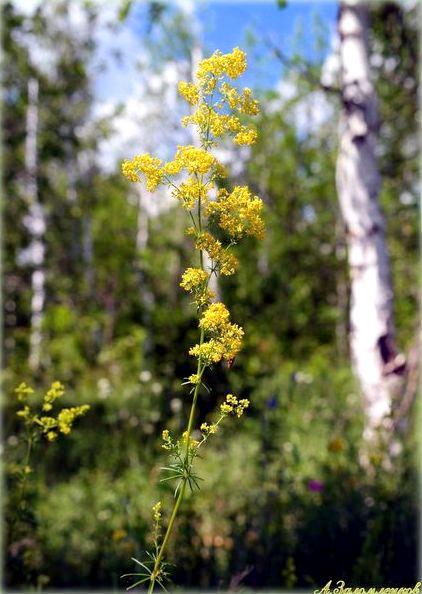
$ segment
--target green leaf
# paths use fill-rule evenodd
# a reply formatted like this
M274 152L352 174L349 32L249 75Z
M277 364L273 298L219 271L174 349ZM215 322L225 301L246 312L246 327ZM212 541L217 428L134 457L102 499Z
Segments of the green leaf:
M122 22L126 20L131 9L132 8L133 0L123 0L123 1L118 13L118 18L119 22Z

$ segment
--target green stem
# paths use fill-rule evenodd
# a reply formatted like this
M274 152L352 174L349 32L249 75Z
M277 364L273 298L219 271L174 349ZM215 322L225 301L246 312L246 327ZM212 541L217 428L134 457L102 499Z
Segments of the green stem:
M184 480L180 491L174 506L170 520L158 555L155 562L154 567L153 573L152 573L148 591L148 594L152 594L154 588L155 582L160 565L162 557L168 541L170 537L177 514L185 493L186 482Z
M183 477L181 488L174 505L164 538L155 561L154 566L149 585L148 594L152 594L154 589L155 583L160 567L161 561L171 535L178 511L183 500L185 493L187 477ZM195 415L197 401L201 384L199 380L195 387L188 422L186 433L186 445L185 464L189 457L190 441ZM199 356L197 368L197 374L200 379L205 367L201 363L201 359ZM199 200L198 209L198 222L199 228L201 231L201 205ZM201 328L199 345L202 345L204 340L204 330ZM201 267L203 270L203 254L201 249L200 256Z
M152 594L154 588L155 582L160 566L163 555L172 532L173 526L180 506L184 497L186 486L187 478L182 478L182 485L178 496L175 502L173 509L166 532L157 557L156 558L148 590L148 594ZM200 386L199 382L195 387L190 413L186 435L186 441L187 443L185 460L187 461L189 454L189 446L196 406ZM198 368L197 372L200 377L203 371L200 359L198 359ZM201 328L200 344L203 344L204 333Z
M34 433L29 433L27 439L27 445L25 459L23 465L23 474L20 485L19 492L17 500L16 508L16 512L13 516L10 529L12 534L17 523L19 518L19 514L24 500L26 483L27 479L27 468L29 465L32 448L34 440Z
M155 583L160 567L161 562L173 529L177 514L184 497L186 488L187 477L183 477L181 488L174 505L165 535L154 564L154 568L152 573L148 590L148 594L153 594ZM195 387L188 422L186 433L186 443L185 464L189 461L190 440L195 414L197 401L201 384L201 378L206 365L202 365L200 356L198 358L197 375L199 376L199 380ZM201 197L199 195L198 202L198 231L202 231ZM200 250L200 265L202 270L204 270L204 263L203 250ZM202 345L204 341L204 330L201 328L199 345ZM205 146L206 147L209 137L209 116L208 119ZM190 214L196 228L195 222L191 211ZM178 189L169 179L168 181L179 191ZM203 182L203 174L200 181Z
M30 434L28 438L26 454L23 469L24 474L21 485L18 507L18 510L24 498L24 494L26 485L27 473L27 469L29 466L30 457L33 443L33 434Z

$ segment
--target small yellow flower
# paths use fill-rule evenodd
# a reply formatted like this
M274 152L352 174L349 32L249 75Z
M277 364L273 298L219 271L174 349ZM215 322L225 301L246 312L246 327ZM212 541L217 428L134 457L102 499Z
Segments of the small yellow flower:
M224 403L220 405L220 409L223 414L229 414L233 411L233 407L225 402L226 403Z
M171 450L173 447L172 439L171 438L170 433L166 428L162 433L162 439L163 441L162 448L167 450Z
M130 181L135 182L140 181L140 177L139 174L144 174L146 181L146 187L148 191L153 192L161 182L164 174L161 160L146 153L145 154L137 155L130 161L126 159L122 164L122 172Z
M178 89L179 93L189 104L194 105L199 101L199 89L195 84L182 81L178 85Z
M43 404L42 411L48 412L52 410L54 402L64 394L65 390L63 385L58 381L56 381L51 384L51 386L45 395L43 400Z
M247 186L236 186L231 193L224 190L220 190L217 200L209 204L207 208L207 215L217 217L219 226L226 231L236 240L246 235L253 236L259 239L263 239L265 228L264 222L262 218L263 202L259 197L253 196Z
M181 287L190 292L196 289L202 285L207 281L208 277L207 273L203 270L199 268L188 268L183 274L181 283L180 284Z
M210 57L202 60L199 65L197 75L202 84L206 83L210 75L214 77L219 77L224 74L234 79L238 77L246 70L247 64L245 52L236 47L229 53L223 54L219 51L214 52Z
M34 390L24 382L23 382L14 390L17 396L18 401L22 402L26 400L28 396L34 393Z
M235 135L233 142L239 145L251 145L255 143L257 138L257 132L254 128L250 127L244 127Z
M251 115L257 115L259 112L259 102L253 98L252 91L248 88L244 88L241 94L239 94L238 90L227 83L223 83L220 88L222 94L224 99L231 109L236 110L242 114Z
M154 522L159 523L162 516L161 505L161 501L158 501L152 508Z
M192 374L188 379L191 384L196 385L200 383L201 381L201 376L198 374Z
M16 414L21 418L25 420L29 420L30 418L30 410L29 406L25 405L23 409L19 410Z
M208 201L208 192L212 184L210 183L203 184L195 178L191 176L186 179L186 181L181 183L178 188L173 190L172 195L179 200L184 208L189 211L193 209L198 200L200 200L204 206Z
M89 410L90 406L88 405L83 405L77 407L65 408L60 411L57 419L59 431L64 434L70 434L72 427L74 421L77 417L82 416Z
M236 257L223 247L220 241L215 238L208 232L203 232L196 235L196 239L195 246L197 249L206 251L211 259L217 266L221 274L228 276L234 274L238 266L238 261ZM195 235L195 230L193 230L193 235Z
M232 394L227 394L225 402L220 405L220 410L223 415L234 414L238 417L241 417L244 411L249 405L249 400L245 399L238 400L238 398Z
M212 303L207 309L200 320L199 326L207 332L217 332L226 328L229 321L230 315L226 307L223 303Z
M216 433L218 428L216 424L211 424L210 426L207 422L203 423L202 424L200 427L201 432L206 436Z

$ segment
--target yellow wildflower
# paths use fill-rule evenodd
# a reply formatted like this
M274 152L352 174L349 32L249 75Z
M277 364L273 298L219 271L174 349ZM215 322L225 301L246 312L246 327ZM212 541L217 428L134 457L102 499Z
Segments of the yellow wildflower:
M238 400L238 398L232 394L227 394L225 402L220 405L220 409L223 415L234 414L238 417L242 416L244 411L249 405L249 400L245 399Z
M202 433L206 436L211 435L209 434L214 434L216 433L218 428L216 424L213 424L209 425L209 424L205 422L201 424L200 429Z
M223 414L229 414L233 411L233 407L225 402L226 403L224 403L220 405L220 409Z
M173 446L173 443L169 432L166 428L162 433L162 439L163 441L162 448L167 450L171 450Z
M34 392L34 390L24 382L23 382L14 390L17 396L18 401L22 402L26 400L28 396Z
M199 100L199 89L195 84L182 81L178 85L178 89L179 93L186 101L192 105L195 105Z
M183 168L183 163L179 160L174 160L169 162L164 165L163 170L163 174L168 175L177 175Z
M221 228L228 232L231 237L238 239L245 235L254 236L259 239L262 239L264 235L264 222L261 216L263 205L262 200L256 196L252 197L250 190L247 186L236 186L230 194L225 190L221 190L216 201L209 204L207 208L207 213L209 216L216 215Z
M210 57L202 60L199 65L197 75L202 84L208 80L210 76L219 77L225 74L231 78L235 79L243 73L247 67L246 54L236 46L231 53L223 54L219 51L214 52Z
M251 145L255 143L258 135L256 130L252 127L242 127L242 129L238 132L234 138L233 143L240 145Z
M180 284L181 287L190 292L195 289L202 285L207 281L208 277L206 272L200 268L187 268L185 272L183 273L182 280Z
M191 384L195 385L200 383L201 381L201 376L198 374L191 374L188 379Z
M189 441L189 447L192 448L196 448L199 444L199 442L190 436ZM186 430L182 435L182 443L187 443L188 433Z
M133 162L129 160L124 160L121 167L123 175L130 181L132 182L136 182L140 181L140 179L136 171L136 170L135 166Z
M90 406L88 405L83 405L77 407L65 408L60 411L57 420L59 429L61 433L65 434L69 434L71 431L73 422L76 418L85 414L89 410Z
M207 365L219 362L223 358L224 352L224 347L220 341L215 339L210 340L202 343L202 345L197 344L189 350L189 354L196 357L200 358Z
M223 358L228 361L235 358L238 353L241 349L244 332L242 328L235 324L228 324L225 328L223 333L221 337L221 341L223 346L224 352Z
M162 516L161 505L161 501L158 501L152 508L153 516L153 520L157 523L159 523Z
M234 274L238 266L238 259L226 249L224 249L220 241L215 238L208 232L196 233L194 229L192 234L196 235L196 241L195 246L197 249L206 251L211 259L214 261L222 274L228 276Z
M233 133L240 132L242 128L241 122L237 116L218 113L206 104L202 104L192 115L186 116L182 119L182 123L185 127L190 124L195 124L202 132L209 133L216 137L220 137L226 133Z
M223 303L212 303L207 309L204 313L200 321L199 326L207 332L218 332L224 330L229 322L230 315L226 307Z
M253 98L252 91L248 88L244 88L241 94L239 94L238 90L227 83L223 83L220 88L220 90L225 100L231 109L235 109L241 113L249 115L257 115L259 112L259 102Z
M246 53L242 50L237 47L235 47L232 52L225 55L225 60L226 72L229 77L233 79L237 78L247 69L247 64Z
M208 152L200 148L189 145L187 146L179 146L176 155L176 160L180 161L189 173L193 173L204 174L208 173L216 161L215 157Z
M227 276L233 275L236 271L238 267L238 262L237 258L226 250L221 253L218 261L220 273Z
M243 329L235 324L230 323L230 315L227 309L223 303L213 303L206 309L201 318L199 325L206 333L211 335L211 340L200 345L195 345L189 352L190 354L198 357L206 363L216 363L222 359L229 360L234 358L242 347Z
M208 191L212 184L210 183L202 183L193 177L188 177L186 181L180 184L179 188L173 190L172 195L181 201L182 206L188 210L192 210L198 200L201 200L203 204L207 204Z
M51 384L51 386L47 392L44 397L43 402L42 410L46 412L50 411L53 407L54 401L63 395L65 390L63 385L58 381L56 381Z
M22 410L17 411L17 415L25 420L29 420L30 416L30 409L28 405L25 405Z
M146 153L145 154L137 155L130 161L126 159L122 164L122 172L130 181L135 182L140 181L140 173L144 174L146 181L146 187L148 191L152 192L155 190L162 180L164 172L161 166L162 164L161 160Z
M244 88L239 100L239 104L238 108L240 112L249 115L259 115L259 102L255 99L253 97L251 89L247 88Z

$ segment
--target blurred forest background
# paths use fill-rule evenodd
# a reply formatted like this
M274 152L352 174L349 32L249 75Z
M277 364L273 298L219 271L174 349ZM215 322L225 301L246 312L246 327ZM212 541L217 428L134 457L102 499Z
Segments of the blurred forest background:
M191 245L184 235L185 216L165 194L150 195L125 182L119 171L121 159L147 150L165 157L189 137L177 121L186 110L176 93L177 80L189 78L194 60L217 49L202 42L201 4L148 2L97 3L58 0L44 3L35 11L21 10L25 2L2 3L3 34L4 308L4 445L8 494L5 533L5 578L8 588L42 587L124 589L119 576L133 569L130 559L146 548L152 504L159 498L171 500L171 488L159 483L162 429L183 430L189 403L180 380L193 372L185 354L196 337L192 308L179 286L181 272L190 262ZM322 587L329 578L360 586L411 586L417 579L417 471L414 407L410 406L394 435L389 462L374 446L369 467L359 461L364 423L360 391L352 371L349 344L350 287L345 236L335 184L341 99L320 82L336 76L335 17L331 24L313 14L316 3L307 4L308 18L290 41L276 35L266 37L266 20L251 19L242 44L249 57L249 83L262 100L258 143L249 149L227 149L223 156L234 182L247 184L266 201L266 241L239 248L240 273L219 283L219 292L246 333L246 346L230 371L222 368L212 376L212 395L200 398L201 418L215 405L215 396L231 391L251 400L251 409L235 430L220 433L201 462L202 490L185 503L169 558L177 561L173 577L178 586L236 589L240 583L252 588ZM378 96L380 120L377 154L382 182L380 195L390 256L398 345L405 354L411 352L417 336L418 186L417 99L418 52L418 5L383 2L370 4L370 62ZM68 438L37 446L28 483L29 512L16 523L11 520L17 496L12 468L23 461L22 430L12 389L22 381L44 390L55 379L67 386L66 404L92 406ZM107 68L126 69L136 91L120 102L98 102L95 82ZM128 30L135 21L137 53L125 53ZM291 5L273 2L280 19L293 19ZM105 36L113 50L106 55L100 51ZM414 393L406 375L407 399Z

